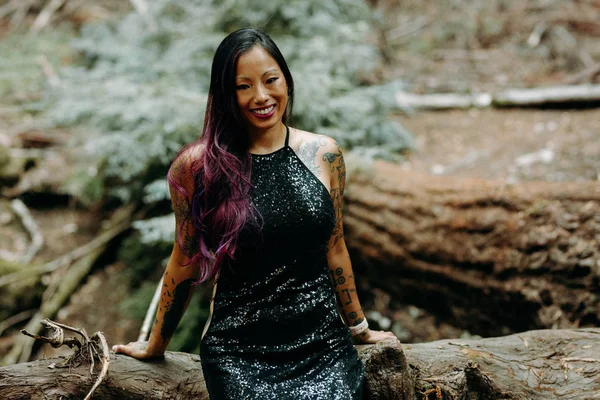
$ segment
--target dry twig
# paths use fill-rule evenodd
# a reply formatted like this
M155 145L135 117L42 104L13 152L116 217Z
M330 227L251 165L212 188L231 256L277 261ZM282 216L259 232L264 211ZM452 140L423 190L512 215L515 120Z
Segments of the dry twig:
M4 331L9 328L29 318L34 314L34 310L27 310L21 312L6 319L0 322L0 337Z
M44 336L32 334L24 330L20 331L25 335L49 344L53 347L57 348L66 345L72 349L74 345L79 349L66 360L69 365L82 361L88 361L90 364L90 375L93 375L93 371L95 363L94 360L97 357L102 364L102 369L93 386L86 396L85 400L91 399L91 396L104 379L108 371L110 360L109 349L105 338L103 332L96 332L89 337L84 329L80 329L46 319L39 322L44 328L52 330L52 335L48 336ZM82 338L82 342L74 337L65 339L65 330L79 334Z
M0 7L0 19L1 19L9 15L17 10L22 3L21 0L13 0Z
M11 201L11 206L15 214L19 216L23 225L28 232L31 238L31 244L26 252L19 261L24 264L29 263L42 247L44 243L44 239L40 229L30 213L26 205L19 199L15 199Z
M45 75L50 86L55 87L60 83L60 80L48 58L44 54L37 57L38 64L39 63L44 74Z
M38 15L30 29L31 32L36 33L40 32L43 28L47 26L55 12L65 3L65 0L50 0Z
M146 314L138 337L138 341L146 341L148 338L154 316L155 316L159 301L163 283L163 279L162 277L158 284L153 297Z

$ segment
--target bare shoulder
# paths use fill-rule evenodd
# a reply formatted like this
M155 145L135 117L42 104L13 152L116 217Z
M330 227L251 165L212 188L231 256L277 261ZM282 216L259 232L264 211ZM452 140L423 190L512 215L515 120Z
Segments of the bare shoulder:
M323 151L329 151L334 149L338 147L336 141L332 138L328 136L324 135L301 130L293 128L293 135L291 139L291 146L295 149L299 150L303 148L309 147L317 149L322 152Z
M169 172L169 176L172 181L184 187L186 191L193 190L194 180L192 170L192 166L195 161L200 159L204 150L204 145L198 143L194 143L184 148L181 152L175 159L171 165Z
M173 165L177 165L178 167L187 169L191 168L193 162L200 159L204 150L205 145L198 143L193 143L186 146L180 153L178 157L174 160Z
M300 159L308 168L315 175L321 180L328 189L332 188L331 179L336 169L333 165L342 161L342 154L339 146L335 140L328 136L296 129L293 129L290 139L290 145L297 154Z

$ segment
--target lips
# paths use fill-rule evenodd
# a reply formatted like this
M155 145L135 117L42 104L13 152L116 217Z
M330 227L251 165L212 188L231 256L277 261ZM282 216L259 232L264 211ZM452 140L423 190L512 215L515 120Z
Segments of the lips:
M259 118L268 118L272 116L274 112L275 108L274 104L263 108L250 110L253 115Z

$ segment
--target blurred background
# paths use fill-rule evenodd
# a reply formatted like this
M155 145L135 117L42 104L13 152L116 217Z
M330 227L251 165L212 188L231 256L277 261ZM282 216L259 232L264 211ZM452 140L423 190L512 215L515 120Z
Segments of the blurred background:
M289 63L297 86L293 126L332 136L346 149L351 202L353 173L375 158L396 164L400 172L438 179L479 179L526 188L528 182L598 185L600 174L600 93L600 0L454 0L450 1L412 0L204 0L0 0L0 347L0 358L5 365L55 355L56 349L36 346L18 330L38 331L40 319L48 318L92 332L104 331L110 345L136 340L172 246L174 224L164 175L180 146L196 138L202 125L212 57L217 45L231 30L251 26L264 29L273 37ZM392 331L405 343L514 333L524 329L597 325L600 311L598 292L600 274L598 197L589 196L582 223L592 221L583 234L590 244L578 250L576 261L554 280L584 279L570 285L589 294L562 306L552 299L572 292L537 292L523 301L504 292L503 304L483 300L489 287L469 292L468 305L452 303L464 289L443 285L448 276L412 276L410 291L391 269L374 270L361 256L361 245L352 247L363 306L373 326ZM197 353L202 329L208 314L209 287L200 287L168 349ZM532 101L522 91L511 97L507 89L529 89L552 102ZM536 280L553 273L543 259L537 266ZM556 249L567 254L568 234ZM528 249L529 254L539 253L545 242ZM464 266L471 261L458 260L448 268ZM496 267L471 263L469 269ZM542 193L539 215L547 208ZM565 231L575 235L576 227L564 225ZM523 319L503 315L524 312ZM564 97L567 84L575 93Z

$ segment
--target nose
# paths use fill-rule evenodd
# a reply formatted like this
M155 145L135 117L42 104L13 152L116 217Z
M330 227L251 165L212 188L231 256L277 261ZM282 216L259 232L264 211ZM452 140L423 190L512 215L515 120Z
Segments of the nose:
M268 99L268 94L265 88L261 85L259 85L256 90L255 97L255 101L258 103L264 103L269 100Z

